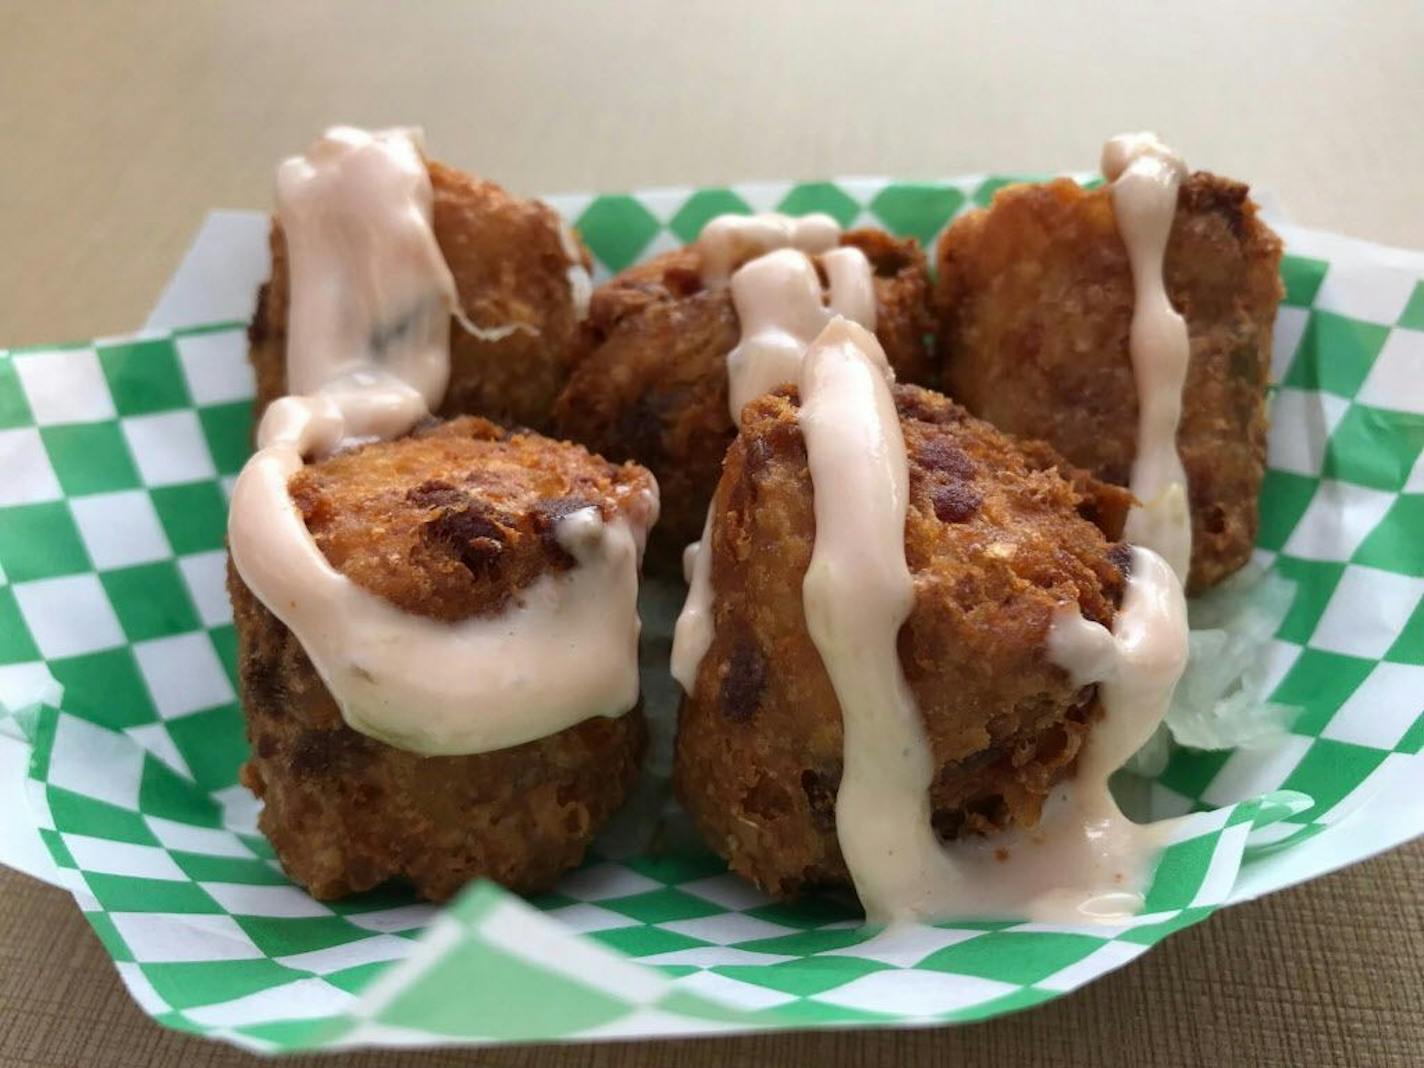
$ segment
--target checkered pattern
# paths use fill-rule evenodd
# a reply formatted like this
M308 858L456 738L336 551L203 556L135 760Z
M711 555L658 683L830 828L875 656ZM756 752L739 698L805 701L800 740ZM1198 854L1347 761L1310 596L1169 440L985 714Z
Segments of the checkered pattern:
M707 855L644 857L618 862L596 859L563 881L557 892L526 904L485 883L443 912L391 890L320 904L289 883L246 817L125 736L80 714L49 708L34 733L32 803L40 833L68 885L139 1003L162 1023L267 1051L375 1042L500 1042L856 1024L916 1024L973 1020L1039 1004L1133 959L1158 940L1209 915L1231 890L1249 834L1310 802L1285 793L1187 818L1161 860L1143 914L1116 928L1015 923L967 923L876 932L861 926L853 909L828 899L790 905L772 903Z
M229 324L178 334L48 350L19 350L0 356L0 452L8 476L0 483L0 563L8 583L0 588L0 704L13 705L47 673L64 688L66 708L79 709L96 724L122 731L175 772L214 792L233 787L241 750L240 718L235 703L235 643L224 586L226 501L220 477L237 471L245 452L252 383L241 326Z
M51 854L138 1002L164 1024L272 1051L368 1043L497 1042L830 1025L907 1025L983 1018L1044 1002L1118 966L1227 901L1243 859L1311 837L1365 803L1386 772L1420 765L1424 655L1424 502L1424 288L1418 272L1338 254L1325 239L1292 230L1275 364L1278 388L1259 557L1296 583L1296 599L1268 655L1275 700L1302 707L1292 735L1265 750L1176 754L1147 797L1155 815L1188 814L1156 872L1144 914L1117 928L974 922L879 933L861 928L846 905L822 898L790 906L771 903L703 853L592 861L545 897L526 904L486 884L441 911L391 891L320 905L288 883L253 824L254 802L235 782L245 743L234 697L234 640L222 581L226 491L247 450L251 382L239 324L74 347L0 353L0 710L29 710L0 727L33 739L32 809ZM635 196L555 198L582 230L605 273L693 237L708 218L730 209L826 210L848 225L867 221L930 241L954 214L988 198L1004 178L909 185L872 180L649 192Z
M469 894L381 984L397 996L394 1003L373 987L347 1015L356 1023L338 1042L388 1041L400 1034L478 1042L530 1040L550 1035L546 1004L557 999L565 1039L820 1026L916 1025L976 1020L1037 1005L1131 960L1166 935L1205 918L1230 888L1248 831L1290 809L1282 808L1255 802L1195 818L1165 854L1145 912L1119 927L1077 927L1027 923L975 923L874 931L861 926L852 909L822 901L790 906L773 904L706 858L643 859L626 864L594 863L564 882L558 895L536 903L542 916L485 886ZM442 988L481 989L492 975L511 978L502 1002L450 1001L432 994ZM654 966L656 971L631 964L609 948ZM528 1003L517 1004L522 983L531 983Z
M845 227L874 226L932 245L940 232L958 213L988 204L996 190L1016 179L1002 176L971 176L932 182L908 183L875 177L811 182L756 182L716 188L669 188L643 191L629 195L557 195L545 199L572 222L593 254L597 281L634 263L695 240L705 223L721 213L779 211L795 215L824 211ZM1088 187L1101 181L1096 176L1082 174L1072 175Z
M1420 774L1424 760L1424 540L1424 283L1417 272L1389 263L1329 256L1338 243L1327 237L1285 228L1289 249L1282 271L1287 293L1277 321L1273 369L1276 382L1257 557L1297 584L1294 602L1266 656L1277 702L1301 708L1290 738L1266 750L1207 753L1178 751L1157 784L1167 804L1189 809L1216 806L1273 788L1309 794L1313 806L1257 837L1262 846L1311 837L1358 809L1394 774Z

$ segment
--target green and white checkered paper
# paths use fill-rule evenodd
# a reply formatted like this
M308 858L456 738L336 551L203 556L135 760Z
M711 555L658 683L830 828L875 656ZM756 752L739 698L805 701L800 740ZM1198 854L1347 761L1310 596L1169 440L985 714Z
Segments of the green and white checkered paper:
M254 804L235 779L246 750L235 692L235 641L223 584L226 493L246 454L251 390L241 322L0 354L0 730L32 740L31 814L64 879L139 1003L163 1024L271 1051L347 1045L570 1040L817 1026L913 1026L984 1018L1045 1002L1121 965L1232 899L1246 877L1312 854L1301 843L1377 819L1389 784L1424 781L1424 309L1424 260L1288 228L1287 299L1276 328L1274 417L1258 559L1296 582L1295 602L1267 653L1275 700L1303 708L1289 735L1261 750L1176 754L1148 792L1154 817L1189 814L1156 871L1144 914L1116 928L965 922L876 933L836 900L772 904L698 848L592 859L548 896L525 902L487 884L439 910L392 890L323 905L288 883L254 826ZM828 211L845 224L872 223L928 241L958 212L985 200L1003 178L912 184L870 179L555 198L608 272L694 237L706 219L727 210ZM676 691L661 676L646 688L665 737ZM1271 875L1270 886L1309 876L1341 861L1336 859ZM667 643L655 625L648 647Z

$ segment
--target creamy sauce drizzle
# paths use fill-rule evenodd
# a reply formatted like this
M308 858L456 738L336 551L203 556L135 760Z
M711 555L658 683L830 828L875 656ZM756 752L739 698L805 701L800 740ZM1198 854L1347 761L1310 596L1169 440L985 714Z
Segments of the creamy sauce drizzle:
M1166 559L1181 581L1185 581L1190 564L1192 537L1186 478L1176 441L1190 352L1187 324L1171 305L1164 282L1164 259L1177 204L1179 186L1187 170L1181 158L1150 133L1117 135L1104 145L1101 168L1109 182L1117 226L1128 253L1134 284L1134 308L1130 331L1130 352L1138 399L1139 416L1135 457L1129 487L1141 503L1130 511L1124 533L1126 540L1152 548Z
M876 311L871 269L863 251L849 246L824 253L822 259L829 283L829 303L823 303L821 283L813 264L804 253L790 249L772 251L744 265L733 275L730 286L740 325L742 338L727 358L729 409L735 425L747 403L783 384L796 381L806 348L837 314L875 330Z
M693 693L699 668L715 636L714 595L711 580L711 529L713 514L710 505L700 539L686 548L683 561L684 575L689 587L688 594L675 624L670 664L671 674L687 694Z
M807 625L838 696L845 733L843 774L837 798L837 834L857 892L872 923L980 915L1071 922L1119 917L1138 910L1152 854L1160 843L1161 828L1134 825L1121 814L1108 792L1108 777L1149 737L1164 714L1186 656L1186 616L1180 584L1168 566L1150 550L1134 548L1132 576L1113 632L1082 620L1075 605L1064 608L1051 626L1049 654L1080 685L1101 682L1104 717L1088 735L1073 778L1057 788L1037 828L942 845L932 830L928 794L935 770L919 710L904 677L897 649L898 634L914 603L913 582L903 552L909 469L884 357L872 334L837 320L811 346L802 365L800 421L815 493L816 543L802 589Z
M368 132L335 127L306 154L283 163L278 176L279 212L288 243L292 271L287 381L299 393L272 403L258 428L258 450L236 480L230 512L229 541L234 564L249 588L296 636L352 728L424 755L484 752L544 737L592 716L618 716L637 703L638 564L646 531L657 518L656 494L626 501L618 519L606 523L595 507L573 513L556 523L555 536L577 565L534 581L499 615L446 623L410 614L355 584L328 563L288 494L287 483L306 461L354 443L398 437L441 402L449 375L449 323L456 304L454 284L431 230L432 190L416 136L409 131Z
M328 131L306 154L284 160L277 172L278 210L288 248L291 274L288 319L288 391L294 394L337 393L374 411L394 406L414 421L426 412L413 409L412 389L427 410L439 405L449 381L449 319L458 306L454 281L431 228L433 195L417 131L399 129L373 132L338 126Z
M773 250L788 248L811 254L824 253L836 247L842 230L834 218L822 212L793 217L778 213L762 213L753 215L728 214L716 217L706 224L696 244L701 256L701 273L704 281L710 284L725 282L739 263Z
M1161 266L1184 167L1151 137L1113 139L1104 153L1104 172L1113 182L1114 207L1133 268L1136 302L1130 344L1142 415L1131 487L1143 504L1128 522L1135 538L1130 579L1112 631L1083 619L1075 603L1061 607L1049 630L1048 656L1080 686L1097 682L1104 715L1086 738L1073 775L1047 799L1038 827L943 845L933 832L928 794L935 770L921 715L898 658L897 637L914 604L914 586L903 552L909 469L890 386L894 378L872 333L832 314L838 311L873 328L874 303L867 265L846 259L838 302L835 269L826 256L833 292L828 312L809 261L793 252L771 252L731 276L743 338L729 359L729 402L735 420L747 401L786 381L799 381L801 424L815 493L816 541L802 588L807 626L837 693L845 733L843 774L837 798L837 834L857 891L871 922L899 922L948 917L1019 917L1060 923L1119 919L1140 910L1153 856L1164 842L1165 825L1139 826L1126 819L1110 796L1108 779L1151 735L1165 713L1187 657L1187 623L1181 583L1191 555L1186 483L1175 441L1188 353L1185 325L1167 300ZM673 674L689 693L713 635L709 513L701 539L683 558L690 589L674 641ZM804 248L786 220L716 219L704 232L704 275L715 280L752 249Z
M584 267L578 243L571 229L566 225L561 225L559 232L562 249L569 261L566 273L576 320L581 322L588 317L593 287L588 270Z
M743 265L732 277L730 286L742 336L727 359L729 408L735 426L746 403L786 383L797 382L806 348L838 314L874 330L876 310L872 270L863 252L853 247L836 247L820 256L829 284L828 304L823 301L821 284L814 265L804 252L789 248L772 251ZM684 555L684 574L690 590L675 627L671 668L673 676L689 694L694 687L698 669L714 637L710 541L711 505L700 541L688 547ZM746 222L748 217L724 216L708 224L709 231L726 219Z

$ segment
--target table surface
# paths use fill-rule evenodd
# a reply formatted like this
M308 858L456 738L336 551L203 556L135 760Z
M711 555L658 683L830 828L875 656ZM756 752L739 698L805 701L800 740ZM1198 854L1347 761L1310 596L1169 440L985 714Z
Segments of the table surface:
M742 2L677 7L623 0L565 8L527 3L193 2L104 3L6 0L0 8L0 341L23 344L120 333L139 324L208 209L267 206L273 164L330 122L424 124L432 153L528 193L860 173L931 177L970 172L1091 168L1104 135L1150 125L1193 162L1272 189L1295 221L1395 244L1424 248L1417 175L1424 173L1424 8L1404 2L1355 5L1296 2L1287 13L1211 0L1127 14L1106 4L971 9L948 3L899 3L892 18L859 4ZM1416 1063L1424 1054L1424 840L1386 856L1214 917L1087 989L1029 1013L949 1031L815 1034L574 1047L290 1060L290 1064L523 1066L981 1063L1052 1064ZM131 1001L68 896L0 868L0 1063L31 1066L215 1066L253 1063L238 1051L160 1030Z

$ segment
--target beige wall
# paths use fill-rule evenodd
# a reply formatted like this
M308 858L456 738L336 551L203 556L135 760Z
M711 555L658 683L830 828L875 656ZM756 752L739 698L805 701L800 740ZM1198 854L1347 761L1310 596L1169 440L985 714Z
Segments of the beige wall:
M223 206L265 207L273 163L330 121L424 124L434 153L528 193L855 173L931 176L984 170L1090 168L1103 137L1122 128L1154 126L1194 162L1272 188L1301 222L1424 247L1419 177L1424 169L1424 7L1407 3L1351 4L1038 4L687 2L315 2L6 2L0 8L0 343L18 344L122 331L139 323L206 209Z

